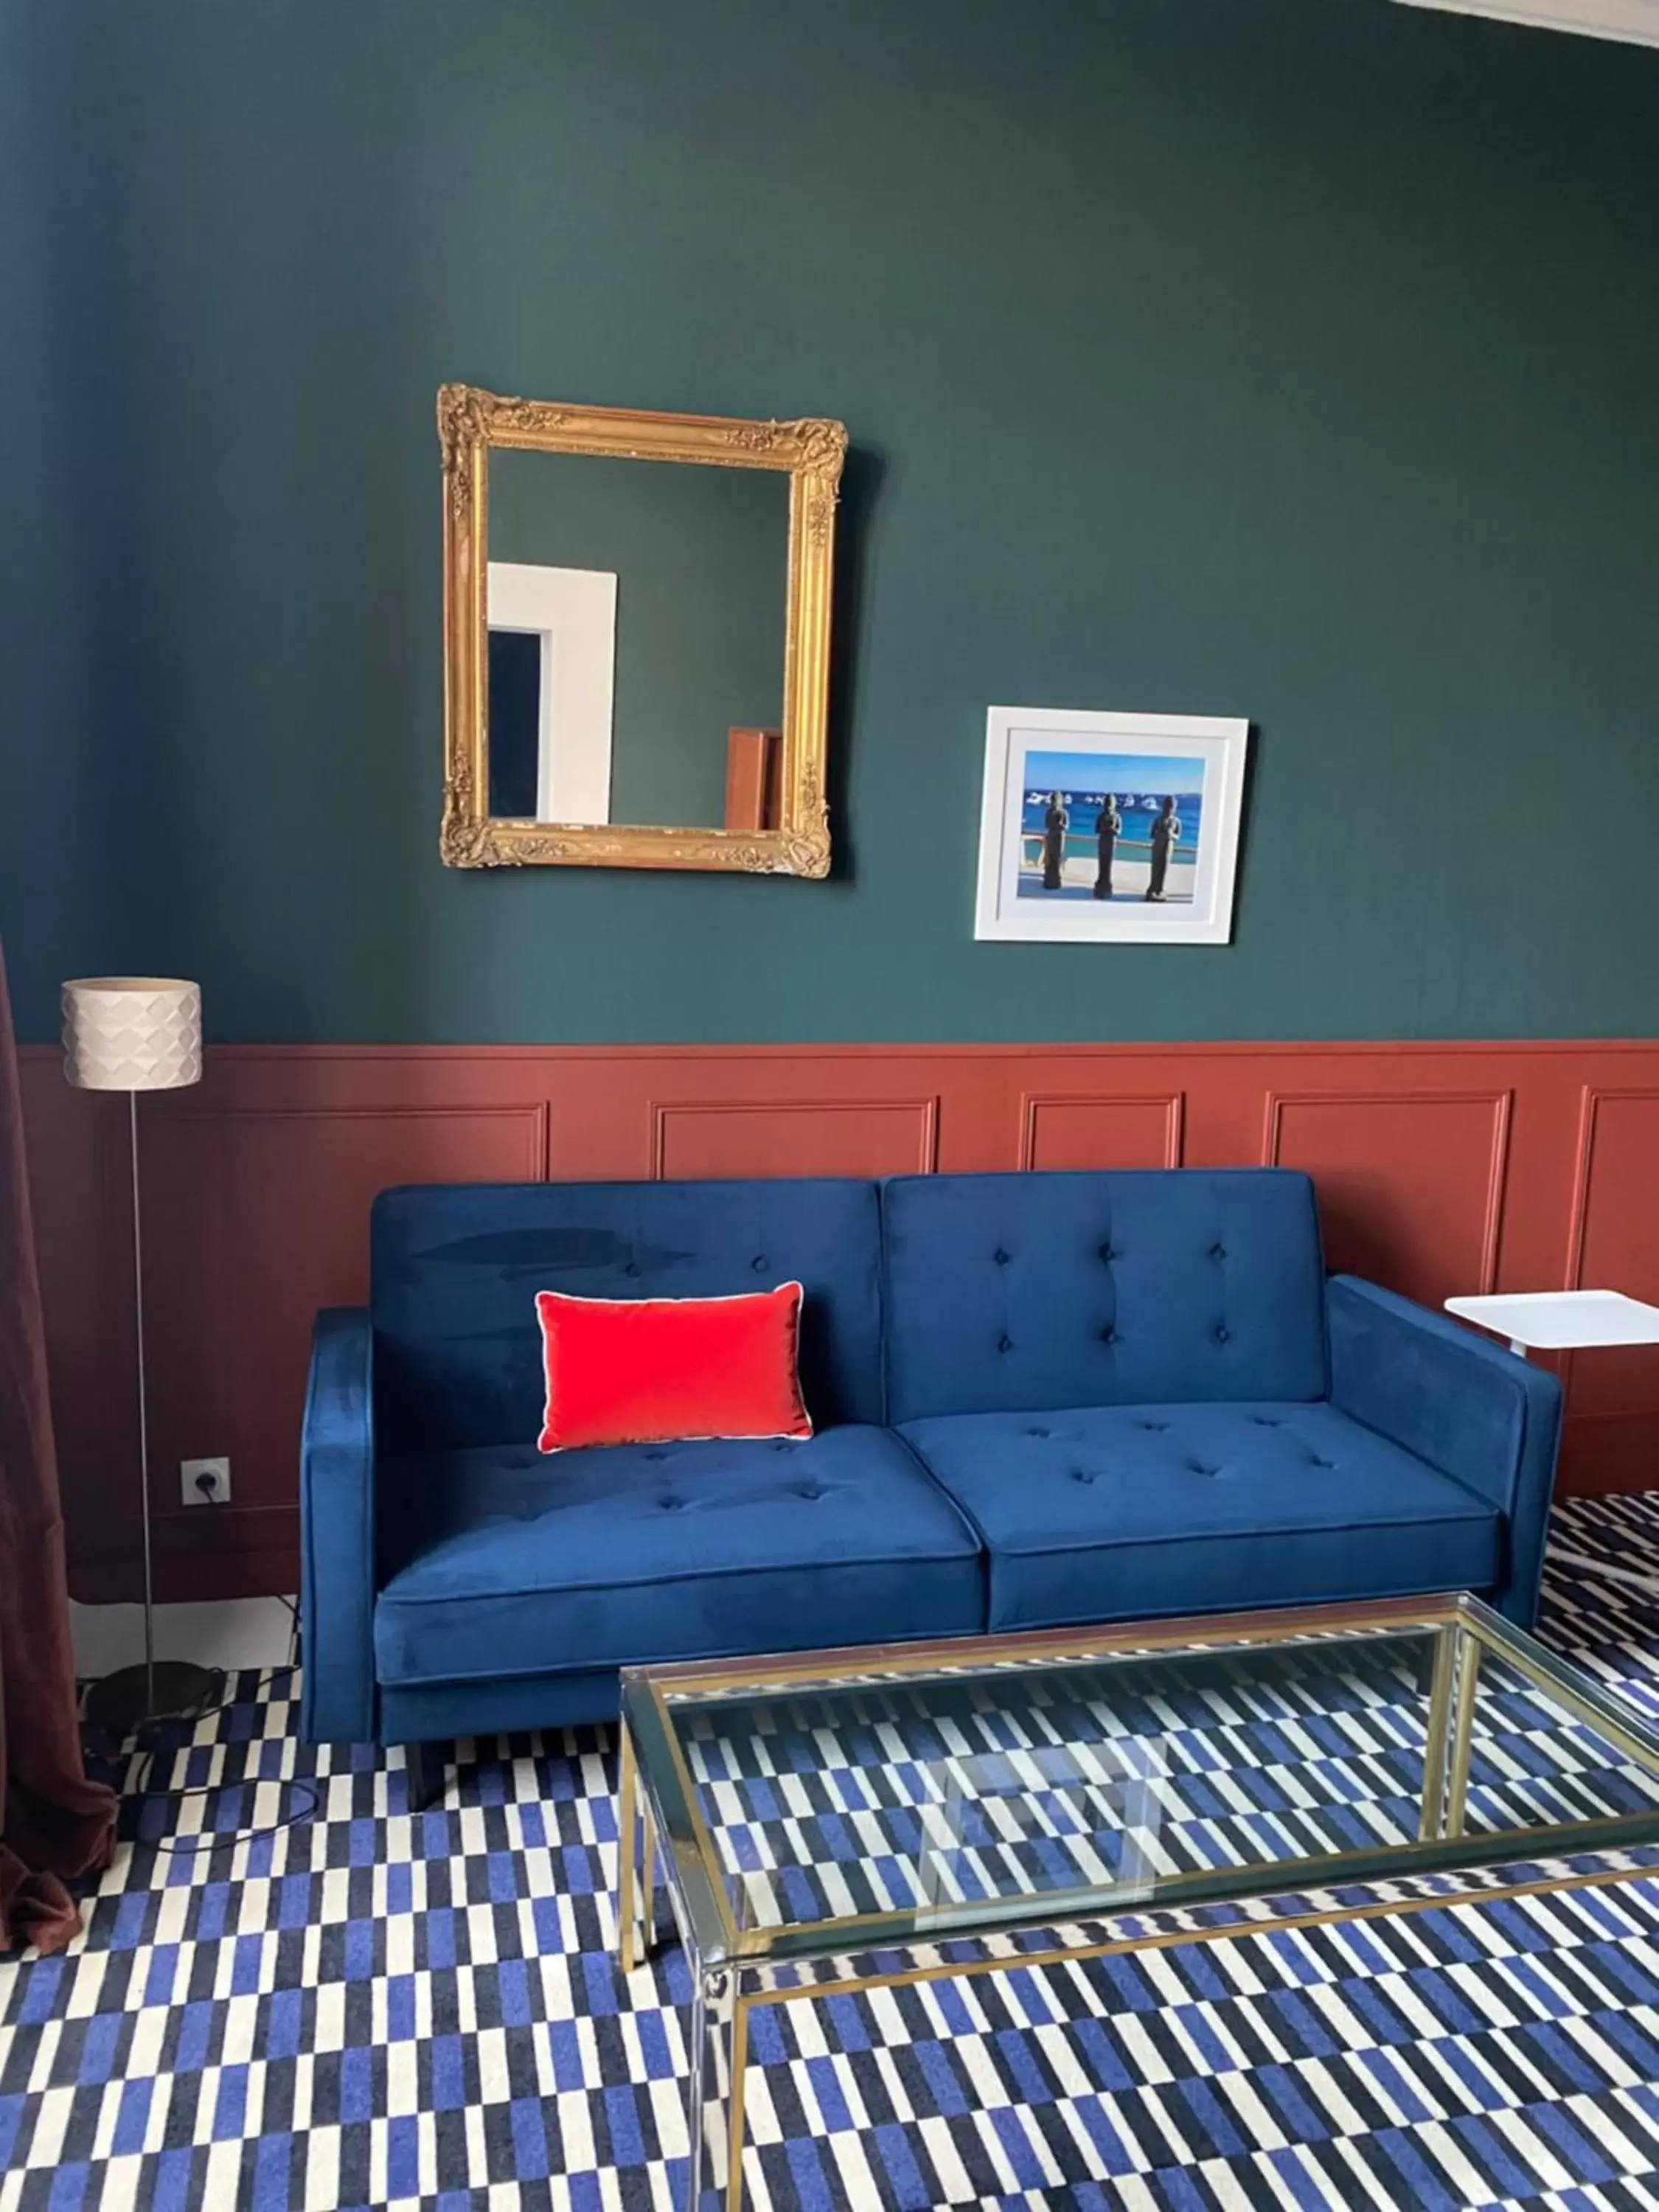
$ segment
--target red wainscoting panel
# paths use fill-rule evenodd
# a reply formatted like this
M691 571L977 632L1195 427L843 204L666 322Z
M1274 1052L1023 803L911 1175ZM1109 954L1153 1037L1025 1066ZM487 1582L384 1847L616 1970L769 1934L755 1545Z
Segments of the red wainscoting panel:
M1615 1289L1659 1304L1659 1089L1590 1085L1584 1089L1575 1243L1569 1277L1577 1287ZM1646 1348L1623 1348L1574 1356L1568 1376L1580 1454L1619 1477L1620 1486L1659 1485L1659 1360Z
M930 1097L909 1101L822 1102L784 1101L770 1103L737 1100L654 1104L654 1174L671 1180L812 1173L830 1176L874 1177L932 1172L937 1166L939 1101Z
M1379 1281L1433 1306L1459 1291L1490 1291L1496 1279L1512 1099L1506 1091L1353 1095L1277 1092L1269 1098L1266 1158L1274 1164L1303 1169L1316 1179L1328 1266Z
M292 1537L294 1449L313 1323L319 1303L361 1304L368 1290L364 1229L373 1196L392 1182L540 1180L545 1175L547 1105L530 1102L500 1105L238 1106L155 1116L143 1151L146 1272L166 1327L150 1331L151 1450L160 1548L181 1560L232 1549L256 1555L243 1571L258 1576L261 1555ZM229 1455L233 1491L228 1511L183 1506L176 1469L184 1457Z
M1164 1168L1182 1165L1184 1098L1180 1093L1164 1095L1026 1095L1024 1100L1024 1129L1019 1165L1026 1170L1053 1170L1111 1165L1129 1168Z
M368 1203L376 1189L400 1182L1203 1165L1284 1161L1316 1176L1330 1261L1435 1304L1455 1290L1605 1285L1659 1298L1659 1042L1579 1043L1012 1048L234 1048L212 1050L201 1088L142 1100L157 1585L171 1599L294 1589L296 1567L295 1454L309 1328L317 1307L362 1300ZM134 1594L137 1474L125 1099L67 1091L55 1050L23 1054L26 1111L75 1593L91 1601ZM1659 1486L1659 1350L1580 1354L1571 1370L1563 1487ZM232 1502L221 1508L182 1506L179 1460L222 1454L232 1458Z

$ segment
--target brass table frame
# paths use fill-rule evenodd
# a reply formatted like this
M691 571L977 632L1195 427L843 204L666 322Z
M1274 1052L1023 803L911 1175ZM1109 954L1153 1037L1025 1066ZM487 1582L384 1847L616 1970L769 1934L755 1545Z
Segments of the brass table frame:
M758 2007L1313 1926L1632 1881L1649 1869L1622 1847L1659 1842L1659 1811L1484 1834L1475 1867L1460 1865L1482 1655L1492 1653L1659 1782L1659 1735L1634 1711L1470 1596L1449 1597L1206 1617L1097 1631L1067 1630L625 1670L619 1735L617 1950L625 1976L653 1944L658 1845L672 1912L692 1972L687 2205L699 2205L706 2150L727 2212L741 2212L750 2013ZM1165 1878L1127 1897L1096 1887L761 1929L738 1925L669 1709L744 1691L819 1690L913 1677L969 1677L1050 1663L1425 1631L1435 1634L1419 1842ZM712 2057L713 2102L725 2109L725 2126L705 2130ZM1056 1939L1021 1948L1032 1933ZM635 1733L649 1735L644 1760Z

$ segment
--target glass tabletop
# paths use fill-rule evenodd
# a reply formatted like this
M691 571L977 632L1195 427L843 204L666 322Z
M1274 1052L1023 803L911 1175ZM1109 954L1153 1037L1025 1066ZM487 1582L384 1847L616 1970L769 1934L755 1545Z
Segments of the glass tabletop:
M1328 1879L1362 1880L1659 1838L1659 1737L1638 1714L1472 1597L1154 1625L624 1671L623 1711L641 1782L703 1959L807 1957L914 1937L988 1932L1139 1905L1250 1897Z

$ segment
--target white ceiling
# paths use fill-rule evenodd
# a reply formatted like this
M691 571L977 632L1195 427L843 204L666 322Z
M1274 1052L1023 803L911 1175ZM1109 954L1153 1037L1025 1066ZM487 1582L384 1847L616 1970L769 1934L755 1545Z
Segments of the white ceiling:
M1659 46L1659 0L1403 0L1403 4L1435 8L1613 40Z

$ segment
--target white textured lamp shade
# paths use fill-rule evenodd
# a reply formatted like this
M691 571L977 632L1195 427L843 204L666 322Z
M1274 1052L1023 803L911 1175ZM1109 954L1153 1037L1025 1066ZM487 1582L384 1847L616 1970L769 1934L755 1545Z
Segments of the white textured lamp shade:
M175 978L109 976L75 979L62 986L65 1073L70 1084L91 1090L134 1091L182 1088L200 1081L202 1071L202 1012L199 986Z

